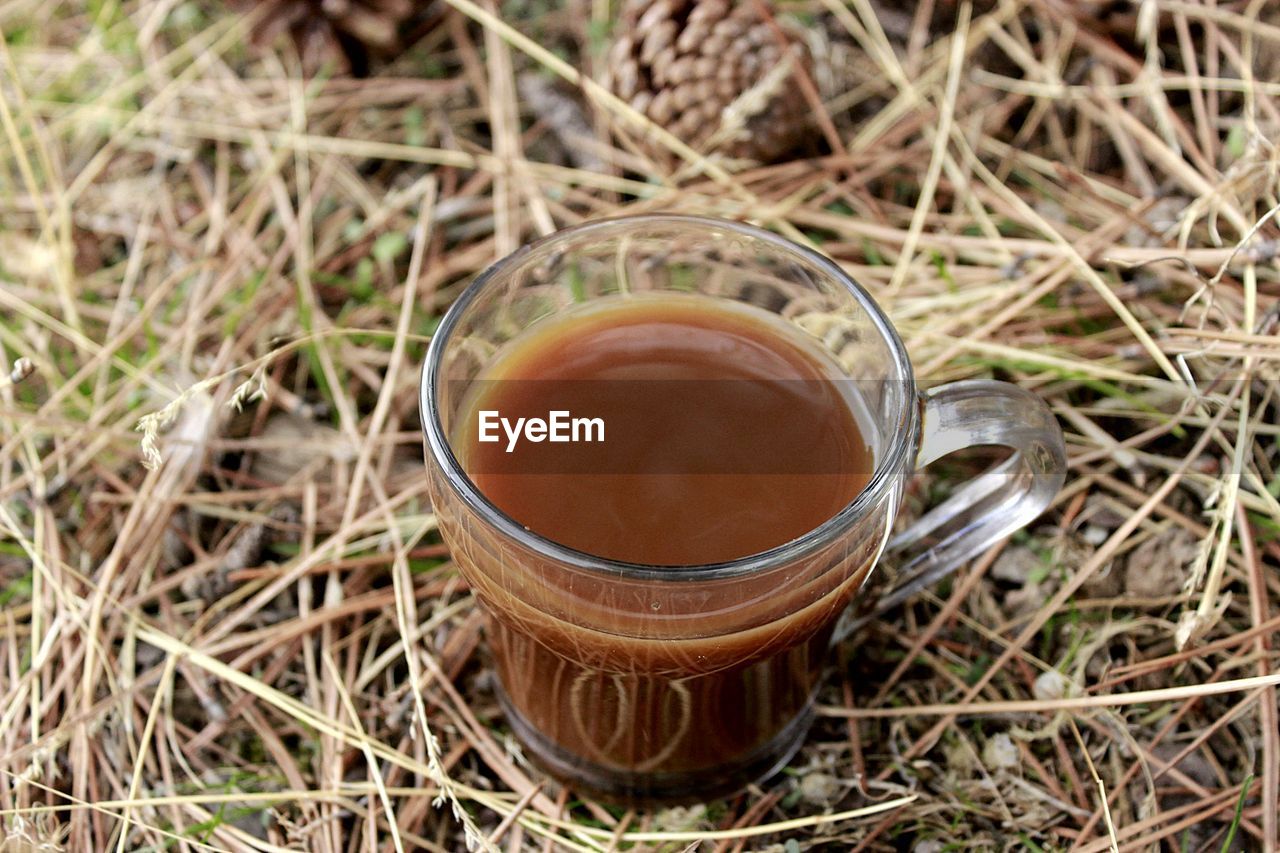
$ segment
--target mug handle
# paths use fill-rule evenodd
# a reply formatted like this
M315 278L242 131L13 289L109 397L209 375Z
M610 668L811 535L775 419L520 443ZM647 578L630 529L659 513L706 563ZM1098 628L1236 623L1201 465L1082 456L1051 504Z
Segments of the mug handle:
M955 451L976 446L1005 446L1013 452L1007 459L977 477L889 541L885 552L902 554L900 566L891 585L866 609L862 609L840 634L844 636L955 570L958 566L1033 520L1048 507L1065 482L1066 456L1062 430L1046 404L1037 395L1010 383L985 380L965 380L939 386L920 393L921 429L916 465L917 470Z

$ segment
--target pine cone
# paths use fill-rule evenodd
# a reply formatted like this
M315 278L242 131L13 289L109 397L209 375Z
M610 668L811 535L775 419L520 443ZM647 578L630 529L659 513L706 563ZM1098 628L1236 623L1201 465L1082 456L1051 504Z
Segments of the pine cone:
M625 0L608 58L605 85L620 98L696 150L764 162L773 161L796 146L808 128L809 108L795 81L796 62L811 70L811 58L796 33L787 31L784 45L777 29L759 14L759 0ZM664 149L653 153L668 162Z
M415 10L412 0L235 0L235 4L243 9L264 6L268 8L251 38L255 45L265 48L286 32L296 45L305 73L314 74L329 61L335 61L341 71L363 76L367 72L369 52L390 53L397 49L399 28Z

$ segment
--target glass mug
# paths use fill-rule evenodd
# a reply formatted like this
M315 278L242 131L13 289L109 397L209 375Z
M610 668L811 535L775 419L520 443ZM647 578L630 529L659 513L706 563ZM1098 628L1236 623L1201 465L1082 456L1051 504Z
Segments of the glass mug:
M422 376L420 401L431 495L443 538L488 617L488 639L500 680L499 698L518 738L542 767L580 792L627 804L704 800L733 792L782 768L803 742L830 645L857 621L895 605L1042 513L1064 480L1065 454L1061 430L1042 400L1022 388L995 381L961 381L918 392L901 338L867 292L826 257L758 228L734 222L675 215L645 215L586 223L524 247L481 274L450 308L431 342ZM572 306L601 299L624 299L643 290L749 303L793 325L829 353L861 396L859 424L876 460L869 482L850 504L807 534L771 550L716 565L660 568L605 559L570 549L530 531L489 502L464 471L450 443L472 383L508 342ZM1005 446L1011 454L897 535L891 535L904 487L914 470L956 450L980 445ZM867 578L887 547L901 554L894 588L872 596Z

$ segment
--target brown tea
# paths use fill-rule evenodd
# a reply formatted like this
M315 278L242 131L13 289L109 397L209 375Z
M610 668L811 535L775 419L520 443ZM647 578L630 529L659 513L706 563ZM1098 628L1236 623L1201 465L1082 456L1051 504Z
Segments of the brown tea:
M506 350L486 370L457 438L463 468L490 502L531 531L585 553L613 560L659 566L687 566L727 561L766 551L803 535L831 518L866 486L873 460L833 363L791 327L771 315L706 299L671 296L603 304L541 325ZM547 424L529 435L528 424Z
M733 790L774 769L807 721L833 623L874 562L881 536L870 529L793 559L771 574L720 578L712 565L779 547L822 525L852 501L867 483L875 462L835 363L801 332L762 310L691 296L669 295L603 301L543 323L501 349L477 383L454 428L452 445L464 470L489 501L528 530L580 552L666 572L684 568L680 581L654 587L620 574L571 572L477 530L453 533L455 555L490 613L490 640L513 726L546 768L602 796L629 803L704 798Z

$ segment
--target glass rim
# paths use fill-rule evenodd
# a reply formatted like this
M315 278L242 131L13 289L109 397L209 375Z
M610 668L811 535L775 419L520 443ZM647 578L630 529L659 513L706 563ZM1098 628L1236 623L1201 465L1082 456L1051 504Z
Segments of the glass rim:
M899 470L910 459L918 418L914 375L903 343L895 328L868 292L832 260L814 250L756 226L731 220L682 214L654 213L599 219L566 228L525 245L482 270L450 306L431 338L420 376L419 407L427 449L442 470L449 487L472 510L501 533L526 548L577 569L610 576L653 581L710 581L763 572L806 556L832 543L858 523L889 491ZM445 349L467 308L497 278L539 248L598 232L621 231L662 225L730 231L787 253L842 285L867 314L890 351L892 360L906 391L892 420L895 426L884 452L878 456L870 481L848 504L821 524L798 537L767 550L716 563L667 566L614 560L574 549L524 527L490 501L463 470L444 431L436 394L440 384L439 374Z

